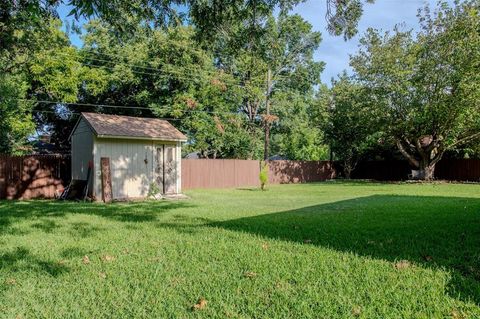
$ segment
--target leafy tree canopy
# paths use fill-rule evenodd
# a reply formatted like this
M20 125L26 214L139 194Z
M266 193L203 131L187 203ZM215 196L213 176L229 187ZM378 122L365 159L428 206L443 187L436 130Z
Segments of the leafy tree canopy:
M397 28L394 32L381 35L378 31L370 30L362 40L362 47L359 53L353 57L351 63L355 70L357 79L368 91L373 107L381 110L379 114L384 125L384 129L410 163L421 171L426 179L433 178L435 165L447 150L452 149L480 137L480 122L478 116L480 109L479 67L480 63L480 6L477 1L467 1L451 7L445 3L441 3L437 11L431 12L427 6L419 17L422 28L415 36L410 32L401 31Z

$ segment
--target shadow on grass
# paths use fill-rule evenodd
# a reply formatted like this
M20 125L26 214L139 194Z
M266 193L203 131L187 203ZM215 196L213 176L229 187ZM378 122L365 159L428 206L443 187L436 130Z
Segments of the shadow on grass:
M83 238L92 236L104 229L91 222L65 222L65 217L77 214L97 216L117 222L125 223L125 227L147 222L157 223L157 219L163 214L172 210L189 207L195 207L189 202L158 202L118 203L109 205L86 203L43 201L1 201L0 206L0 234L5 234L22 236L34 231L39 231L49 234L67 229L67 234L74 238ZM12 273L25 270L31 272L45 273L55 277L69 271L69 268L61 263L44 260L33 254L26 247L19 247L12 250L0 251L0 270L5 270ZM63 250L59 255L64 258L74 258L85 255L87 251L78 247L70 247Z
M315 245L389 261L408 260L425 267L448 269L453 274L448 293L453 296L480 304L480 200L471 198L373 195L372 196L307 207L300 209L213 223L209 225L230 230L245 232L272 238Z
M27 249L23 247L18 247L11 251L0 254L0 269L5 270L12 272L25 271L32 272L45 273L51 276L56 277L60 275L69 271L68 267L58 262L54 262L41 259L33 254Z
M56 218L78 214L98 216L114 221L132 223L153 222L164 213L173 210L195 206L189 202L183 201L150 201L130 203L116 203L108 205L103 204L70 202L58 201L0 201L0 232L14 234L16 224L23 221L36 220L30 227L47 233L51 233L63 226L56 222ZM71 231L81 237L86 237L102 229L86 223L76 223L71 225Z

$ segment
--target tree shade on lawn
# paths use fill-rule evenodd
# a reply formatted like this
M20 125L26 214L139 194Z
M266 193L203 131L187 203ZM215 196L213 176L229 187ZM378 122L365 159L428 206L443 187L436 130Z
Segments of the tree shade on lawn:
M118 317L185 317L346 318L356 316L367 318L441 318L454 316L468 318L480 317L480 268L478 251L480 246L480 197L477 185L442 184L328 183L272 186L265 192L255 189L191 191L189 200L174 202L119 203L110 205L44 201L18 202L0 202L0 311L7 317Z

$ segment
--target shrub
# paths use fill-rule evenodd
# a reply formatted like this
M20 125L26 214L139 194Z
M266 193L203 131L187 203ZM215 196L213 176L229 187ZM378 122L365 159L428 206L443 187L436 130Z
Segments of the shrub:
M160 188L157 183L153 182L150 185L149 189L148 194L147 193L148 198L158 199L157 196L157 195L161 194L161 192Z
M266 185L268 181L268 174L269 168L267 163L266 162L262 162L264 163L261 163L261 169L259 174L259 178L261 186L261 189L264 190L266 189Z

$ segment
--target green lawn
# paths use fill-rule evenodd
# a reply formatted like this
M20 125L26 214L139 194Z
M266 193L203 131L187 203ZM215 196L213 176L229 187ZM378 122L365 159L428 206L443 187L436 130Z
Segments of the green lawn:
M480 318L480 185L440 184L387 184L327 182L317 184L272 186L265 192L252 189L189 191L190 200L115 204L110 205L45 201L15 202L0 201L0 316L7 318L213 318ZM201 297L207 301L196 310L191 310Z

